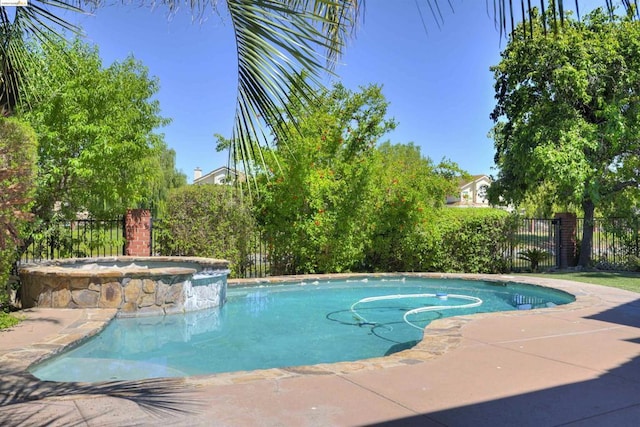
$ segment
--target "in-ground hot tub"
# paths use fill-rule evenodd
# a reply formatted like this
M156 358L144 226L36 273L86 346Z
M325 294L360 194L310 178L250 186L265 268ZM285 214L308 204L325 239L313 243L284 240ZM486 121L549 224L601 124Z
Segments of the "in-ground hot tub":
M22 308L36 307L57 308L117 308L122 316L171 314L221 306L225 302L229 261L224 260L194 257L125 257L81 258L45 261L35 264L27 264L20 267Z

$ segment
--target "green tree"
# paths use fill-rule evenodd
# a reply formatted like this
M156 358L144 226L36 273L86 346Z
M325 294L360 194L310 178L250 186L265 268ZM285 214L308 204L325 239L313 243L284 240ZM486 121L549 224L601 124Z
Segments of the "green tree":
M372 182L375 146L379 138L395 126L394 121L385 118L387 103L378 86L368 86L355 93L338 84L319 95L320 102L306 106L294 101L289 107L298 117L299 133L293 133L287 144L279 143L265 157L271 169L263 178L269 178L260 194L260 200L257 204L258 217L268 239L272 269L278 273L340 272L362 267L363 255L369 234L371 207L369 200Z
M33 188L33 177L35 173L36 161L36 139L35 134L29 126L13 118L0 118L0 311L4 309L8 296L5 285L10 269L16 258L16 245L18 244L22 228L31 218L29 210Z
M526 38L517 30L502 55L501 63L494 67L497 105L491 116L497 123L494 130L496 151L495 160L499 168L498 177L489 190L493 202L501 201L517 204L538 191L541 186L546 190L545 199L548 204L572 205L582 210L585 218L579 265L589 265L593 232L593 216L596 208L619 204L628 205L630 200L637 202L640 185L640 49L640 23L627 18L612 17L597 9L582 21L567 19L563 32L545 38L541 30ZM537 29L554 18L550 15L536 17L534 24Z
M463 173L453 162L444 161L436 165L431 159L422 157L419 147L412 144L391 144L387 142L380 145L375 153L376 161L372 172L371 203L373 207L368 220L371 233L370 243L368 247L366 264L368 269L386 271L406 271L418 269L421 264L423 254L415 250L424 236L425 226L436 211L444 206L447 195L456 193L458 177Z
M46 221L56 212L66 217L74 217L77 212L85 210L95 217L102 218L118 214L149 197L154 182L158 179L157 166L165 146L161 136L153 132L168 121L159 116L159 103L151 98L158 90L158 80L149 77L146 68L130 57L121 62L103 68L97 49L76 41L70 48L64 50L64 62L58 53L61 46L37 48L35 54L43 58L44 68L40 70L41 78L31 82L39 95L18 111L18 116L32 125L38 136L38 164L37 189L33 211L39 218Z
M288 140L286 145L277 143L275 148L266 158L271 170L263 176L266 185L259 193L257 216L270 246L269 252L273 273L312 273L354 271L396 271L417 270L422 264L422 252L416 250L417 246L428 247L425 224L445 202L446 196L454 191L461 172L455 164L445 161L436 165L430 159L422 157L419 148L412 144L377 143L396 123L386 117L387 103L378 86L370 85L354 93L337 83L333 89L320 95L321 101L311 109L291 105L298 113L299 136Z
M289 103L289 95L305 99L314 99L317 81L312 84L296 78L303 71L317 77L326 71L330 71L346 45L346 40L357 25L365 4L365 0L318 0L310 1L288 0L209 0L186 2L194 14L200 16L209 11L220 12L221 4L226 5L234 30L238 56L238 97L232 142L235 158L244 161L249 166L260 162L258 141L263 140L260 124L264 123L273 130L279 129L281 123L295 119L284 107ZM0 107L6 112L11 110L16 100L19 87L30 87L29 69L38 67L21 44L25 37L35 38L47 44L62 39L61 32L50 34L50 29L63 28L80 31L65 20L62 10L81 12L95 9L103 3L95 0L29 0L30 6L17 8L0 8ZM531 12L531 3L498 0L493 2L493 15L495 23L502 33L514 28L514 23L521 15L523 20L527 20L526 11ZM560 0L540 1L541 8L557 11L561 25L564 17L564 2ZM439 1L423 0L428 2L436 22L443 20ZM172 0L149 3L154 6L163 5L173 12L182 5L182 1ZM623 6L634 16L638 13L636 1L622 0ZM607 0L603 4L613 13L613 1ZM549 28L557 29L562 26L554 22ZM576 9L580 2L575 0Z
M167 201L170 191L187 185L187 177L183 172L176 169L175 162L176 151L169 148L162 141L159 155L146 159L152 163L150 169L156 173L156 177L151 183L150 193L145 200L140 203L139 207L151 209L151 213L154 218L161 217L166 213Z
M36 169L36 136L32 129L26 124L15 119L7 118L0 118L0 246L0 251L9 248L19 239L19 232L20 224L30 219L29 208L34 187L33 179Z

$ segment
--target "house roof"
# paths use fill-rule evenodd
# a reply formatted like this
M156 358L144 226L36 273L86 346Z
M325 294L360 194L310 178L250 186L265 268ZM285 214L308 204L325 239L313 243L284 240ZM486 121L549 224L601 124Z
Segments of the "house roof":
M234 169L230 168L226 166L222 166L215 169L208 173L203 175L196 179L194 179L193 184L196 184L200 182L203 182L210 178L222 174L227 175L232 175L240 178L244 174Z
M491 179L488 175L482 174L478 175L473 175L468 179L460 179L459 183L459 187L463 187L468 185L479 181L483 179L488 179L486 180L491 181Z

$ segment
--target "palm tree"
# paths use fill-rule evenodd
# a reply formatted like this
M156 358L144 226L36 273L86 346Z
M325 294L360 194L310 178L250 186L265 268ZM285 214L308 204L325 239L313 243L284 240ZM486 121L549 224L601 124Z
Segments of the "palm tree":
M171 13L184 3L197 16L208 10L216 11L221 2L226 6L235 32L235 39L238 56L238 92L235 123L232 138L235 159L241 159L247 164L254 164L259 154L257 141L262 141L269 132L277 132L283 121L292 119L286 108L291 97L312 100L321 76L327 71L331 71L360 15L360 2L356 0L216 0L159 0ZM62 18L60 12L63 8L83 14L100 6L100 0L29 0L28 6L14 8L0 7L0 106L2 114L10 115L19 97L28 98L38 95L29 93L29 79L33 70L39 69L25 45L25 39L34 39L38 42L45 43L63 38L63 29L79 34L81 30ZM303 70L307 78L299 78Z
M238 57L238 93L231 145L234 161L242 161L250 174L252 164L261 164L260 142L268 141L270 134L278 133L284 121L296 122L286 107L292 98L313 99L321 76L331 70L345 47L345 43L357 26L363 14L365 0L151 0L149 5L161 5L174 12L183 4L198 16L209 10L216 11L222 2L227 7L234 30ZM62 18L62 9L83 13L94 10L103 4L101 0L28 0L28 6L14 8L0 7L0 114L10 114L19 97L29 95L29 71L38 68L25 45L25 39L35 39L43 44L63 37L62 30L81 31ZM564 12L564 2L560 0L541 0L532 6L532 0L485 0L487 7L502 35L513 29L515 20L526 20L532 7L539 6L542 10L553 9L561 22L556 28L561 28ZM437 23L442 21L441 7L446 0L422 0L422 5L427 5ZM625 0L621 2L628 12L638 14L637 0ZM612 14L614 9L613 0L603 0L605 6ZM579 0L574 0L575 8L579 12Z

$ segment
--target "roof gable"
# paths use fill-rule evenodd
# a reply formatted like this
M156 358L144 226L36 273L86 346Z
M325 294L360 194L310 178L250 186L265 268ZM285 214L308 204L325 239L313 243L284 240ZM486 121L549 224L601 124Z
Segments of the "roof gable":
M216 177L222 176L242 177L243 175L242 173L234 169L230 168L226 166L221 166L204 175L203 175L196 179L194 179L193 184L203 183L208 181L215 180Z

